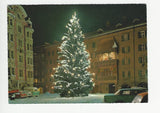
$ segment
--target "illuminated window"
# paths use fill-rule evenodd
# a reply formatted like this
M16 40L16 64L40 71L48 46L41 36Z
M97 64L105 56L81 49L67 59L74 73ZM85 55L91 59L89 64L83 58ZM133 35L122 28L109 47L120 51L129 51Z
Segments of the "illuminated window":
M109 53L105 53L98 55L99 57L99 61L103 61L115 59L115 52L111 52Z
M37 83L39 81L36 79L34 79L34 82Z

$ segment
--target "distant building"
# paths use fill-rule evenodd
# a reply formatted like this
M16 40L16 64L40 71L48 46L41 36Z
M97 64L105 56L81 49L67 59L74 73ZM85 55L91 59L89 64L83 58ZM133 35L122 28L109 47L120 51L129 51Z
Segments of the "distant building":
M9 86L9 90L16 89L20 89L20 90L27 86L33 86L33 42L32 35L34 31L32 27L32 23L28 17L23 7L19 5L9 5L7 9L8 9L7 13L8 21L8 76Z
M87 49L87 50L90 54L91 62L91 66L90 70L93 74L94 72L93 79L94 77L95 86L92 92L93 93L112 93L116 91L118 89L123 87L127 87L138 86L147 87L148 80L147 67L147 43L146 38L147 40L146 31L146 23L138 23L123 27L121 23L115 26L117 27L113 29L105 32L103 29L99 29L95 32L93 33L89 33L85 35L86 37L84 41L86 43ZM57 66L57 59L58 57L57 52L57 48L60 44L61 43L58 43L54 44L46 44L40 47L44 49L44 51L39 53L44 54L44 59L45 65L41 64L43 60L40 58L36 61L35 68L40 66L45 68L44 72L42 68L36 70L38 72L42 71L44 78L45 84L44 82L44 87L45 91L53 92L54 86L53 82L55 81L51 79L51 77L54 73L54 68L58 67ZM37 79L42 77L40 74L34 75L37 76ZM38 48L36 51L39 52ZM35 58L38 57L36 54Z
M48 43L45 43L45 44L34 48L34 85L37 87L43 89L40 91L45 92L47 92L48 91L52 93L55 91L53 91L54 87L54 83L53 83L54 81L51 76L53 76L54 72L54 68L57 66L57 62L58 54L57 54L59 43L58 44L57 42L52 45Z

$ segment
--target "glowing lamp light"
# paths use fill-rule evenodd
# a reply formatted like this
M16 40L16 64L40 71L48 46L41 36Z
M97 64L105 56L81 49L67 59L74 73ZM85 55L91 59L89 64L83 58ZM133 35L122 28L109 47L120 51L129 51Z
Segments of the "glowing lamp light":
M54 89L53 85L51 88L52 89Z

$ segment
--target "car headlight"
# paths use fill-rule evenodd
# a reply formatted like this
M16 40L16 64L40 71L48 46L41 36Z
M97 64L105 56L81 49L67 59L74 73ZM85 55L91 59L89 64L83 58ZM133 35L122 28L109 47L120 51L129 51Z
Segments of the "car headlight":
M143 96L138 95L133 99L132 103L141 103L142 97Z

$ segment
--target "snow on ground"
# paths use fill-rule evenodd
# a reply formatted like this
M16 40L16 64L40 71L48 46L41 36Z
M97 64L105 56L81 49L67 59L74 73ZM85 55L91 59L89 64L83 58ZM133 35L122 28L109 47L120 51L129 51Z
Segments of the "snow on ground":
M46 93L44 94L40 94L40 96L38 97L30 97L21 99L9 100L9 104L45 104L49 103L47 104L52 103L103 103L104 94L89 94L89 96L81 97L68 97L70 98L64 97L60 97L59 94L54 94Z

